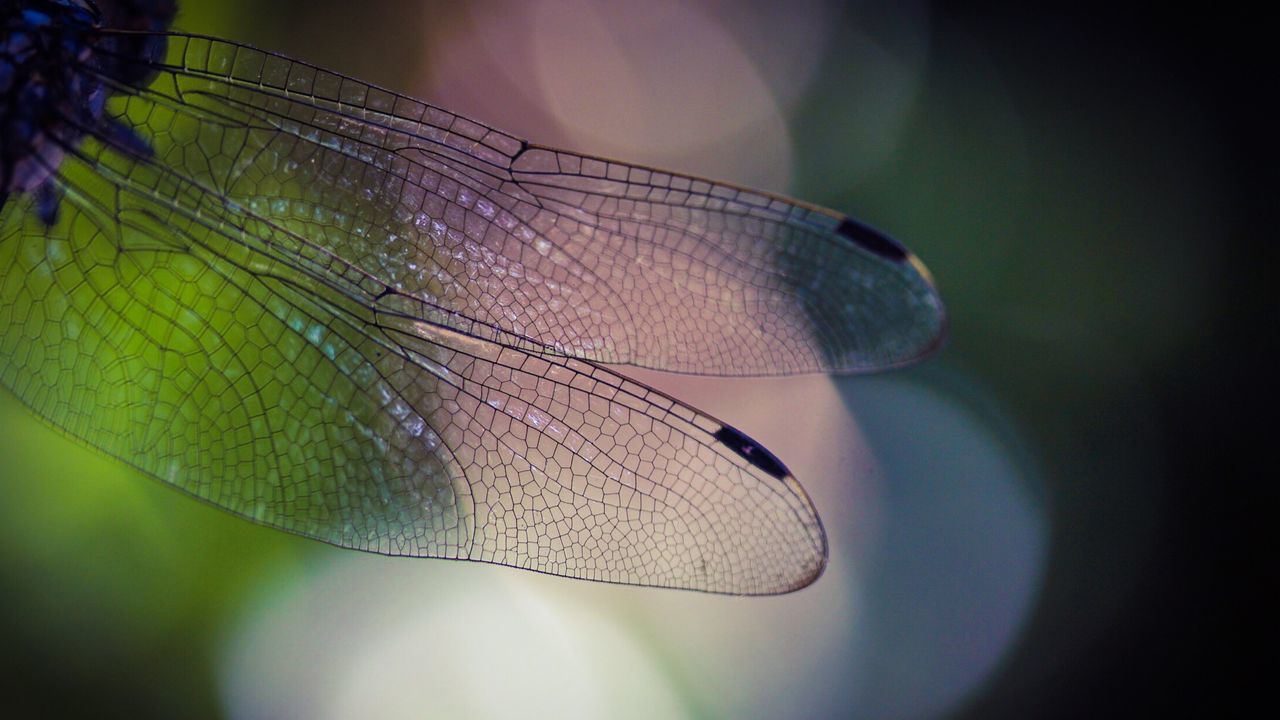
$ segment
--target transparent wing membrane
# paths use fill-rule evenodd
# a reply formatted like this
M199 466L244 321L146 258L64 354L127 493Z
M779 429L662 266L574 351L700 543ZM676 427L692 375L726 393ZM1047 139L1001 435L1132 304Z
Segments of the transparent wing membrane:
M106 105L123 130L62 138L51 189L59 203L17 193L6 200L0 218L0 380L36 412L66 432L200 498L255 521L346 547L385 553L493 562L571 577L729 593L768 594L801 588L819 575L826 560L826 539L811 502L782 463L739 431L595 363L626 363L685 372L742 375L877 369L913 361L936 346L943 330L942 306L922 265L893 241L836 213L742 188L537 146L431 106L286 58L209 38L173 34L149 86L127 87L128 79L149 76L129 57L83 69L119 92Z
M921 264L891 241L830 211L734 186L533 145L431 106L287 58L211 39L175 37L161 77L137 103L163 105L201 122L198 136L174 143L181 160L207 171L214 190L237 201L259 202L265 215L308 221L306 236L402 295L398 302L424 305L417 312L450 325L481 323L493 336L591 360L694 373L750 375L879 369L916 360L935 346L943 330L941 303Z

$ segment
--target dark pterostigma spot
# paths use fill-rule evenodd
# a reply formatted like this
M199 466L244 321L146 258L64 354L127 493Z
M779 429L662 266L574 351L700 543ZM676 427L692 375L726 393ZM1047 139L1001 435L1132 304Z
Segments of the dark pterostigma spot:
M892 239L876 230L846 216L837 228L836 232L866 250L894 262L901 262L906 260L908 256L908 251Z
M789 471L778 458L762 446L736 429L726 425L721 427L714 435L715 439L724 444L757 468L777 479L782 479L790 475Z

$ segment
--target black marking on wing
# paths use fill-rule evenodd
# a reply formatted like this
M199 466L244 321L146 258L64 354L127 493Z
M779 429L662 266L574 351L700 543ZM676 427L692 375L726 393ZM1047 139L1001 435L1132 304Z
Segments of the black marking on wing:
M775 478L780 480L789 476L790 472L778 458L760 444L731 426L725 425L714 434L714 438L748 461L757 468Z
M881 257L897 262L905 261L909 255L907 250L891 238L876 230L849 217L845 217L838 227L836 232L860 247Z

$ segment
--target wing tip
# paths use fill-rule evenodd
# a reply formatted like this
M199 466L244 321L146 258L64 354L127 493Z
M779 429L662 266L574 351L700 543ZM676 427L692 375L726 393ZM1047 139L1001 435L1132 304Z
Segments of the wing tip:
M781 480L791 494L801 502L802 507L793 508L796 522L800 524L808 541L808 552L795 562L778 571L771 580L748 590L726 590L721 592L746 596L778 596L797 592L815 584L824 574L830 561L830 543L824 524L812 499L793 475L788 474ZM761 582L758 576L755 582Z
M730 425L724 424L712 435L716 440L752 465L756 469L780 482L790 494L799 500L802 507L793 507L797 521L803 525L808 536L811 551L806 560L777 575L774 583L755 589L734 591L727 590L730 594L752 595L779 595L798 591L816 582L825 571L829 558L829 540L815 504L791 472L779 458L756 441Z
M791 474L784 481L796 496L802 499L808 511L808 522L813 550L810 563L806 565L801 573L795 576L795 579L776 592L768 594L785 594L798 591L812 585L825 573L830 557L830 546L827 532L814 503L802 486Z
M835 372L861 372L893 369L912 365L932 355L944 346L949 334L949 318L933 274L919 257L888 235L847 215L842 217L834 232L860 250L879 260L899 267L901 272L914 273L916 279L912 283L916 295L915 302L920 319L928 329L918 334L914 342L902 346L890 357L882 357L875 363L865 366L846 366L838 363L827 370Z
M914 365L930 357L940 351L948 342L950 335L950 316L931 274L917 256L911 254L908 261L928 286L927 305L931 306L931 320L929 333L897 361L888 365L883 369L895 369Z

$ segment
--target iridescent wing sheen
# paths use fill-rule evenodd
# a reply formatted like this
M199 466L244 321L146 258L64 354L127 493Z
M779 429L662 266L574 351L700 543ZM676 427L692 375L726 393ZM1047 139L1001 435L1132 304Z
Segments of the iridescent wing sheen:
M308 239L369 281L395 291L384 302L469 333L601 362L630 364L682 372L740 375L879 369L915 361L937 346L944 329L943 307L922 263L889 239L835 212L730 185L537 146L433 106L277 55L212 39L174 36L167 62L134 117L140 120L157 104L201 121L195 137L173 136L164 159L197 171L212 191L275 219L292 218ZM148 130L169 129L149 119Z
M733 593L780 593L812 583L826 562L826 539L812 505L784 466L749 438L702 413L593 364L623 362L693 372L745 374L876 368L908 362L937 345L944 315L922 265L889 239L836 214L758 192L535 146L447 112L283 57L208 38L172 34L167 57L147 88L123 88L107 107L151 149L118 135L68 143L55 181L64 198L58 223L45 227L31 197L11 197L0 216L0 380L41 416L74 436L218 506L259 522L347 547L386 553L497 562L572 577Z

